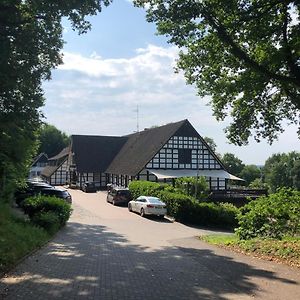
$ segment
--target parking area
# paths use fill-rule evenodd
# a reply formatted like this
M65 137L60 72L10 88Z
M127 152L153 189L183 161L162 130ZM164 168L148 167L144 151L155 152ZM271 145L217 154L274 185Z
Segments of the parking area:
M88 193L76 190L71 190L74 211L68 225L47 245L26 259L6 277L0 280L0 299L111 299L220 299L300 299L300 277L299 270L269 262L259 260L230 252L210 246L198 240L196 236L210 232L205 230L189 227L171 220L148 217L144 218L137 214L128 212L127 207L114 206L106 202L106 192Z
M133 243L139 244L150 249L158 249L170 245L169 240L191 237L197 235L201 232L200 230L185 226L177 222L173 222L167 218L162 219L152 216L147 216L145 219L136 213L130 213L126 205L120 206L114 206L111 204L106 202L106 192L91 193L87 194L80 191L75 190L71 192L75 209L72 218L77 220L81 218L82 209L86 210L88 213L101 219L101 224L111 228L114 232L122 235Z

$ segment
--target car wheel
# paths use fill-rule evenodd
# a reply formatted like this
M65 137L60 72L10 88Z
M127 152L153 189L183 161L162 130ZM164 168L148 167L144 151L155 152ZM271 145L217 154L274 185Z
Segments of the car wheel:
M132 209L131 204L128 204L128 208L129 212L132 212Z
M145 217L145 213L143 208L142 207L140 213L141 217Z
M112 203L115 207L116 204L115 199L114 201L113 199Z

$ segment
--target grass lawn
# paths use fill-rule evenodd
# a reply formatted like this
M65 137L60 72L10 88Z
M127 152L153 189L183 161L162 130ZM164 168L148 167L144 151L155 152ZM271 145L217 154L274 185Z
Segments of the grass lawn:
M50 237L48 233L44 229L34 226L27 221L12 214L11 210L8 205L1 204L0 209L0 276L4 272L8 270L19 260L27 254L39 247L43 245Z
M285 263L293 266L300 267L300 237L295 238L287 237L281 240L269 239L259 239L243 240L239 240L236 235L232 234L233 235L220 236L222 235L215 235L201 236L200 239L212 244L216 245L238 252L258 257L269 260Z

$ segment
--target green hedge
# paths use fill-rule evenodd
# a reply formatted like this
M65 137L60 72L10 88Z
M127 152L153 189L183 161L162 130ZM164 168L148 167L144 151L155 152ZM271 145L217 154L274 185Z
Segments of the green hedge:
M60 221L58 216L55 212L49 211L45 212L36 213L31 219L34 224L45 229L47 232L51 233L55 233L60 227Z
M129 183L129 188L132 195L135 199L139 197L141 195L150 195L156 197L158 197L162 191L168 188L167 186L169 185L165 184L159 184L154 182L144 181L133 181Z
M262 197L254 201L252 201L240 209L240 213L238 215L238 222L239 226L236 231L236 232L240 239L249 239L257 237L280 238L284 236L294 236L300 234L300 192L292 189L281 189L276 193Z
M63 200L56 197L52 197L39 195L40 196L32 197L27 199L23 202L22 207L24 211L30 218L33 223L42 227L47 230L52 231L56 228L62 227L68 220L72 212L71 205L67 203Z
M214 226L222 228L233 228L237 226L237 221L236 217L238 212L238 208L231 204L226 203L224 204L220 204L204 202L200 202L191 196L186 195L179 192L169 185L143 181L134 181L130 183L129 188L134 198L136 198L141 195L158 197L167 204L168 215L173 217L177 220L183 222L206 226Z
M191 220L192 212L193 208L195 205L193 198L189 196L183 194L172 192L165 191L161 191L158 195L161 200L167 204L167 207L168 215L173 216L176 220L184 222L187 222Z
M189 195L201 201L202 200L207 200L209 195L210 195L209 188L208 184L205 178L206 177L201 176L197 178L193 177L187 177L177 178L175 182L175 185L178 191L179 192L183 194Z

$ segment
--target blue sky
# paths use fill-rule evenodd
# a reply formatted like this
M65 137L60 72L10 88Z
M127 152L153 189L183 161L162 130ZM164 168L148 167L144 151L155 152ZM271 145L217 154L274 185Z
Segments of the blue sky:
M228 143L223 130L229 122L217 122L212 116L212 112L208 104L209 98L204 99L196 96L196 90L191 86L187 86L182 74L175 74L173 70L177 56L178 50L167 42L166 36L157 36L155 26L146 22L144 11L134 7L129 0L118 0L108 7L96 16L89 19L92 24L92 30L86 34L80 36L70 28L69 24L65 22L64 38L66 42L64 49L64 64L53 72L52 80L44 83L46 104L43 110L46 117L46 121L69 134L120 135L131 133L136 130L136 106L139 105L140 115L139 119L140 129L156 125L160 125L185 119L189 119L192 124L202 136L208 136L214 139L217 145L217 152L221 153L230 152L235 154L247 164L263 164L266 159L274 153L300 150L300 142L297 136L295 127L287 126L284 134L271 146L265 142L257 143L251 139L249 145L244 147L238 147Z

